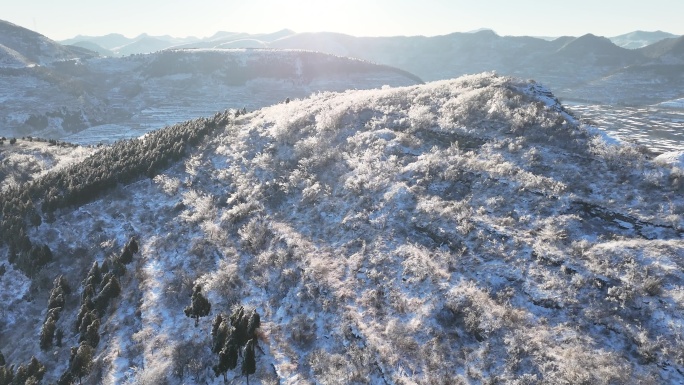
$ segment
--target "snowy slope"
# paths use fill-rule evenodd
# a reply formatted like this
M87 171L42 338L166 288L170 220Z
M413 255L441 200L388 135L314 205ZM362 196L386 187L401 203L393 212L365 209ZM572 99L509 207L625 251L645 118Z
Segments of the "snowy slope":
M138 238L142 249L121 280L122 292L103 317L94 368L84 383L224 383L210 369L218 359L210 350L211 318L238 303L257 309L262 320L253 384L420 383L679 383L684 381L684 348L682 314L684 307L684 170L670 165L650 162L633 147L612 145L586 131L541 85L489 74L483 74L422 85L318 94L237 116L163 173L114 190L92 204L57 212L53 222L31 229L30 238L47 242L57 257L39 276L48 282L61 273L78 289L92 261L118 253L131 235ZM40 352L36 335L44 318L48 287L12 281L21 275L12 270L0 278L1 287L17 286L16 297L1 296L4 324L0 333L0 349L11 362L26 362L33 353L48 369L46 381L56 380L64 369L69 347L79 343L72 327L78 310L79 293L69 297L57 326L66 330L62 347ZM213 308L197 327L182 312L196 283L201 284ZM242 383L238 370L229 372L229 381Z

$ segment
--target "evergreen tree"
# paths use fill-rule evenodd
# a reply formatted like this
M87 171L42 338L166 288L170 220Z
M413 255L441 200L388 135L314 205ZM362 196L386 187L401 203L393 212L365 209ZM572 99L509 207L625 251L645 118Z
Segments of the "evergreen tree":
M227 371L229 370L228 365L228 361L226 351L222 350L218 353L219 360L218 364L213 366L212 369L214 372L216 377L223 375L224 381L225 382L227 382Z
M137 241L135 238L131 238L126 246L126 248L130 250L133 254L137 254L139 251L139 246Z
M41 329L40 338L40 347L42 350L46 350L50 348L53 343L53 339L56 328L55 321L52 317L48 317L44 323Z
M75 329L77 332L80 330L82 322L86 315L94 310L94 308L92 304L92 302L88 301L81 305L81 307L77 316L77 319L75 325Z
M245 348L244 355L244 359L242 365L242 374L247 376L247 384L249 384L249 375L254 374L256 370L255 349L255 341L252 339L247 342Z
M255 339L256 337L256 331L260 326L260 317L259 315L256 311L256 309L254 309L251 314L248 321L247 329L247 333L248 339Z
M78 348L74 347L71 348L70 371L72 375L79 378L79 384L83 383L82 382L82 377L88 374L92 367L93 349L88 343L82 342Z
M137 242L135 238L131 238L124 248L119 258L119 261L124 264L129 264L132 260L133 255L138 252L138 246Z
M201 285L196 285L193 291L191 298L191 305L187 306L184 310L185 315L195 319L195 327L197 327L199 323L199 318L208 315L211 309L211 305L201 292Z
M227 355L227 359L228 367L231 370L237 367L239 352L239 347L234 337L230 336L223 349Z
M96 311L90 311L86 313L82 319L78 329L79 333L83 336L87 333L88 328L93 322L99 318L95 312Z
M220 314L217 315L212 324L212 352L218 354L222 349L225 343L230 331L229 326Z
M99 343L100 339L99 331L100 323L100 319L96 319L86 328L86 332L79 337L79 342L84 342L88 343L91 347L96 348Z
M14 375L13 371L11 367L9 368L5 366L0 366L0 385L11 385L14 377Z
M63 275L59 275L54 281L53 283L53 287L60 287L64 295L69 295L72 293L72 289L65 277Z
M37 360L34 355L31 359L27 368L28 379L27 383L29 383L31 379L34 379L34 383L39 384L42 379L46 371L46 367L41 363Z
M86 282L86 284L90 283L94 286L99 285L102 279L102 273L99 266L97 261L95 261L91 267L87 276L86 281L91 280L89 281L91 282Z

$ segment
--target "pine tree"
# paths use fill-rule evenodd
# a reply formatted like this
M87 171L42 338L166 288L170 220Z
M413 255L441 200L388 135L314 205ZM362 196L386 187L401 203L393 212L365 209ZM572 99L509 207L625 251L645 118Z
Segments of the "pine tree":
M44 323L41 329L40 338L40 347L42 350L46 350L52 347L54 334L56 329L55 321L52 317L48 317Z
M5 366L0 366L0 385L9 385L13 382L14 375L13 371L11 367L9 368Z
M128 264L128 263L132 262L133 255L137 253L139 248L137 242L135 238L131 238L124 248L120 257L119 256L119 261L124 264Z
M246 376L247 380L247 384L249 384L249 375L255 373L256 369L255 350L254 351L255 343L253 339L247 342L244 353L244 359L242 365L242 374Z
M250 339L255 339L256 337L256 331L260 326L260 317L258 313L257 314L256 309L254 309L251 314L248 321L247 330L247 338Z
M99 266L97 261L95 261L91 267L91 268L87 276L86 281L91 280L88 282L86 282L86 286L89 283L90 283L94 286L95 286L99 285L102 279L102 273Z
M96 348L99 343L100 339L99 331L100 323L100 319L96 319L86 328L86 332L79 337L79 342L84 342L88 343L91 347Z
M199 318L208 315L211 309L211 305L201 292L201 285L196 285L193 291L191 298L191 305L187 306L184 310L185 315L195 319L195 327L197 327L199 323Z
M229 326L220 314L217 315L212 324L212 352L218 354L222 349L225 343L230 331Z
M93 349L88 343L82 342L78 348L74 347L71 348L70 371L73 375L79 378L79 384L83 383L82 382L82 377L88 374L92 367Z

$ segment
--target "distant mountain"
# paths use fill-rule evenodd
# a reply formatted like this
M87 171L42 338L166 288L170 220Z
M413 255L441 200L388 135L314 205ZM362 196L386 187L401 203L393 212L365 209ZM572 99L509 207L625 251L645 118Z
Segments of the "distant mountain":
M106 49L112 50L117 47L123 46L129 44L135 40L135 39L128 38L120 34L113 33L108 35L100 36L87 36L79 35L73 38L60 41L60 43L67 45L72 45L79 42L91 42L96 44Z
M91 52L81 49L61 45L38 33L2 20L0 20L0 67L8 67L15 68L33 64L43 65L62 60L75 59L82 59L97 56L96 52Z
M111 50L119 55L126 55L146 53L154 52L170 48L177 45L175 42L150 36L142 36L127 44L114 48Z
M254 34L231 32L218 32L212 36L201 39L193 36L180 38L168 35L158 36L153 36L146 34L142 34L133 38L128 38L119 34L110 34L103 36L85 36L79 35L70 39L63 40L59 43L67 45L76 45L84 47L94 43L108 50L115 55L122 56L134 54L149 53L173 47L178 49L195 48L267 48L267 45L259 42L270 42L294 34L292 30L284 29L273 33Z
M96 52L102 56L117 56L114 52L101 46L96 43L89 41L79 41L67 46L84 48L94 52Z
M268 43L260 40L254 39L241 39L239 40L234 40L216 45L215 48L224 49L247 48L264 48L268 47Z
M555 88L560 97L572 99L581 99L586 101L636 104L658 102L680 97L682 80L677 75L680 69L666 65L679 63L677 39L664 41L655 45L638 50L631 50L617 46L608 39L590 34L579 37L566 36L548 40L530 37L498 36L492 30L472 33L455 33L447 35L430 37L360 37L331 33L310 33L293 35L270 43L271 47L308 49L360 58L405 69L427 80L445 79L471 73L486 71L535 79ZM658 76L659 81L647 82L648 93L638 91L647 75L654 72L667 73L666 77ZM621 83L616 93L613 88L596 88L598 84L615 84L613 74L622 72ZM658 69L649 68L653 63L666 66Z
M668 38L643 48L639 49L642 54L650 58L655 59L664 64L684 64L684 36L676 38Z
M569 41L554 53L552 56L562 62L583 63L583 65L588 65L619 67L638 63L642 58L638 52L619 47L610 41L608 38L596 36L592 34L588 34Z
M276 40L295 34L294 32L288 29L284 29L273 33L261 34L255 34L228 32L218 32L212 36L204 39L183 44L179 44L175 48L185 49L186 48L268 48L270 43Z
M609 38L613 43L623 48L634 49L642 48L668 38L674 38L679 36L667 32L659 31L650 32L646 31L636 31Z
M437 80L486 71L535 79L553 87L562 98L587 98L586 89L595 89L594 85L610 83L612 74L623 72L624 76L620 76L627 86L640 83L645 78L639 72L653 72L649 65L675 65L683 61L677 49L676 38L665 38L673 35L662 32L636 32L609 39L591 34L578 37L566 36L550 39L514 36L500 36L490 29L483 28L466 33L456 33L440 36L357 37L338 33L323 32L313 33L295 33L288 29L269 34L250 34L234 32L219 32L208 38L177 45L173 48L258 48L301 49L357 58L404 69L426 80ZM661 102L680 95L671 95L678 81L672 83L649 84L650 92L642 95L642 102L651 101ZM606 98L606 90L601 90L588 100L632 103L639 100L636 95L620 93ZM165 48L164 43L154 45L136 44L126 53L147 52ZM616 45L614 41L625 43L631 41L658 42L639 49L630 49ZM659 72L677 72L675 68L661 68Z

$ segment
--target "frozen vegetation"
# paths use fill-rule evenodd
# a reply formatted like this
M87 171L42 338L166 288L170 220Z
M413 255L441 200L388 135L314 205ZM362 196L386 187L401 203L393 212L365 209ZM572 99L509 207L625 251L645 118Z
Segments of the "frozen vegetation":
M224 383L211 369L219 360L212 350L212 322L219 313L230 314L238 303L261 314L252 384L415 384L631 384L684 383L684 240L684 168L676 156L651 162L638 146L608 143L574 117L541 85L488 73L415 86L318 94L239 115L232 110L217 128L167 169L110 190L91 203L59 209L27 232L32 241L47 244L55 257L30 280L6 261L7 246L0 246L0 264L7 267L0 279L0 349L8 363L27 363L33 354L46 368L44 382L57 381L69 366L69 349L80 342L74 331L85 281L94 260L100 264L126 249L132 236L140 248L119 279L121 292L101 314L99 340L83 384ZM57 275L63 275L75 292L66 296L56 327L64 331L62 345L40 350L38 334L58 285ZM184 315L198 284L212 306L209 315L195 320ZM227 373L228 382L243 383L240 367ZM130 146L159 139L148 135Z

